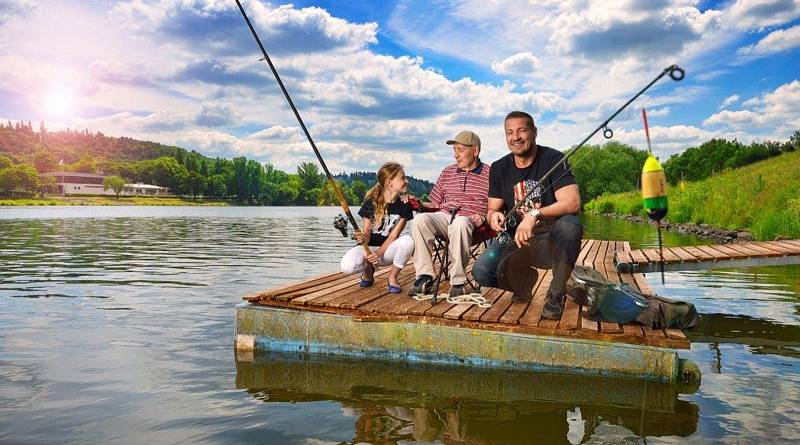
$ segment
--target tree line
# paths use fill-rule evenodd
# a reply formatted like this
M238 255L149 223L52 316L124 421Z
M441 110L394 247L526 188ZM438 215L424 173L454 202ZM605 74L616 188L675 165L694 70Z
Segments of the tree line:
M127 138L115 138L96 133L68 130L49 133L42 123L37 133L31 123L10 123L0 126L0 193L7 195L16 190L39 191L43 185L36 173L59 170L89 173L102 173L120 178L106 185L113 189L121 182L141 182L167 187L176 195L236 200L242 204L263 205L337 205L338 200L331 186L314 163L302 163L292 174L241 156L233 159L209 158L193 150ZM696 181L727 169L735 168L800 148L800 131L795 131L789 140L756 142L746 145L736 140L714 139L671 156L663 165L668 179L673 185L682 180ZM570 160L571 168L579 184L583 201L587 202L602 194L638 190L643 165L648 155L646 151L614 141L601 145L587 145ZM336 175L336 180L349 204L360 204L367 189L377 180L374 171ZM419 197L426 197L433 183L409 177L409 191Z

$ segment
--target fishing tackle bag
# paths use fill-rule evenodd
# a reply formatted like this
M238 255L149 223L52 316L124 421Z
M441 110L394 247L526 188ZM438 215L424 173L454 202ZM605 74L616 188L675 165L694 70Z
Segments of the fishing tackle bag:
M693 304L669 299L660 296L644 294L626 284L620 284L609 281L594 268L576 265L567 284L567 294L577 303L586 307L589 318L598 321L606 321L624 324L634 321L654 329L670 328L683 329L693 329L699 324L699 316Z

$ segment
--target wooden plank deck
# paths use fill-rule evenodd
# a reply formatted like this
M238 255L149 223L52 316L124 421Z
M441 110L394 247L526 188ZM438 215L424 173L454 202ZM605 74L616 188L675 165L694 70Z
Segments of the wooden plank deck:
M539 277L533 289L531 302L512 302L511 293L496 289L484 289L484 295L493 305L488 308L465 305L454 305L440 299L435 306L429 301L416 301L405 294L414 280L414 265L408 264L398 277L404 293L388 294L386 268L377 272L375 284L368 288L359 288L357 277L331 273L245 297L252 304L306 311L350 315L354 320L411 322L487 330L624 343L687 350L691 344L682 332L647 329L638 324L620 325L615 323L595 322L585 317L583 308L568 299L561 320L542 319L541 314L547 290L552 276L549 270L538 270ZM592 266L614 281L627 283L644 292L652 292L642 274L625 274L617 272L615 265L615 252L624 252L627 258L642 258L644 254L632 252L627 242L600 240L584 240L577 264ZM687 257L689 251L673 252L675 258ZM446 293L448 287L445 281L439 291Z
M613 266L620 272L644 273L658 271L663 257L664 270L670 271L679 270L695 270L715 268L727 268L795 264L800 264L800 240L784 240L780 241L736 243L721 245L712 245L669 247L664 247L662 253L657 249L652 248L629 251L618 249L613 258Z

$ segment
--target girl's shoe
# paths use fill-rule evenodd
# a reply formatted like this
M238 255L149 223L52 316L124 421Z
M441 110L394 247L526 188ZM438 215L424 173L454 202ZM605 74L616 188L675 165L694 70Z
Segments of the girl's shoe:
M394 294L403 292L400 286L397 286L390 284L389 283L388 288L389 293L394 293Z
M370 287L374 284L375 280L373 279L369 280L362 278L359 283L359 286L362 288Z

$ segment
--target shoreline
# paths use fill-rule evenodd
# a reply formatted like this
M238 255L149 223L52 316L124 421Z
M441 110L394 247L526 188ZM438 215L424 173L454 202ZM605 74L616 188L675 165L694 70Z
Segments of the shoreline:
M235 201L214 199L212 200L175 197L124 196L118 199L112 196L47 196L43 198L0 198L0 207L45 206L229 206L236 205Z
M714 240L723 244L739 242L748 242L756 240L753 235L748 229L741 229L735 230L719 228L706 224L673 223L666 220L662 222L662 228L668 231L684 234L697 236L701 238ZM595 215L617 219L622 219L632 223L645 224L655 226L655 222L646 217L613 213L591 213Z

